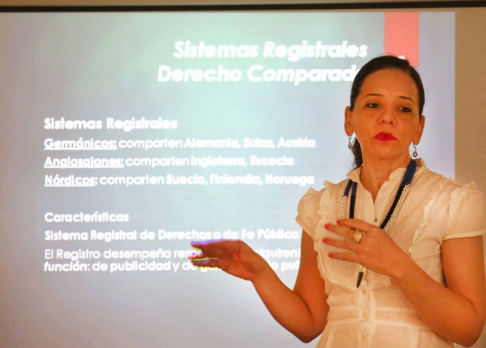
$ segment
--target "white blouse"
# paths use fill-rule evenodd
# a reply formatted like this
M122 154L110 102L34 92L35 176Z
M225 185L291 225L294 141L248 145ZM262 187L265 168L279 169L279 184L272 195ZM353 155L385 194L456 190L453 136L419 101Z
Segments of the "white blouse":
M334 223L340 217L341 201L348 179L336 184L325 182L325 188L319 191L310 188L299 202L296 220L300 225L314 240L314 248L318 255L318 268L323 279L330 308L326 327L317 345L318 348L338 347L343 348L370 347L407 348L426 347L431 348L454 347L453 343L446 340L434 332L422 321L398 288L389 277L367 270L359 289L355 286L360 265L329 258L327 253L344 250L322 243L323 237L343 238L323 228L326 222ZM486 222L483 196L475 187L474 183L462 186L453 181L427 169L423 161L419 159L410 190L400 211L388 233L395 242L430 276L440 284L445 285L441 259L441 244L446 239L478 236L486 233ZM405 172L405 168L398 168L390 174L389 180L382 185L374 203L370 193L363 188L360 181L361 167L350 172L347 177L358 183L354 217L379 226L387 214Z

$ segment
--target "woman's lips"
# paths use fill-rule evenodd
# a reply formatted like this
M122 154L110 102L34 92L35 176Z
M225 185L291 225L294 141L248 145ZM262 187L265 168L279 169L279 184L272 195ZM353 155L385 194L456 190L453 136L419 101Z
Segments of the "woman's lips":
M397 139L390 133L381 132L375 136L375 140L376 139L380 141L391 141Z

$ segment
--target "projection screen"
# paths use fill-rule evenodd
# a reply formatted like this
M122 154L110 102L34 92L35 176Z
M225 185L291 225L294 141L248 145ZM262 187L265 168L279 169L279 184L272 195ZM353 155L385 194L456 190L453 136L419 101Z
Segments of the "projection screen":
M389 53L409 59L421 74L426 90L426 131L418 150L428 167L448 177L455 177L456 43L456 11L451 9L347 11L116 11L2 11L0 7L0 138L2 153L0 220L0 346L5 347L221 347L300 347L305 345L275 322L250 284L216 270L195 269L186 258L192 251L190 241L227 238L243 240L261 254L289 287L293 286L299 264L301 231L295 220L297 202L310 187L321 189L324 181L338 182L354 167L343 128L344 109L349 103L350 83L361 66L373 57Z

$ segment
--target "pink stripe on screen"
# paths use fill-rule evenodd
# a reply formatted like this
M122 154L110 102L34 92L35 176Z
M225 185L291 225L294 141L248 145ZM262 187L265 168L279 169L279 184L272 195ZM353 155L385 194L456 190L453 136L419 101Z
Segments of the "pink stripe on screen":
M419 13L415 12L385 12L384 49L385 54L389 54L397 56L402 56L409 60L412 66L419 66Z

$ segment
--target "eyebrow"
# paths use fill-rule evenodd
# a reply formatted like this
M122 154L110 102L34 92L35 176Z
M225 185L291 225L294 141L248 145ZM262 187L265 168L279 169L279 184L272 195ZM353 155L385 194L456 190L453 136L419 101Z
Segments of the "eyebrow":
M375 93L371 93L364 96L365 97L372 96L376 96L383 97L383 95ZM412 98L404 96L400 96L398 97L404 99L409 100L413 103L415 104L415 102Z

